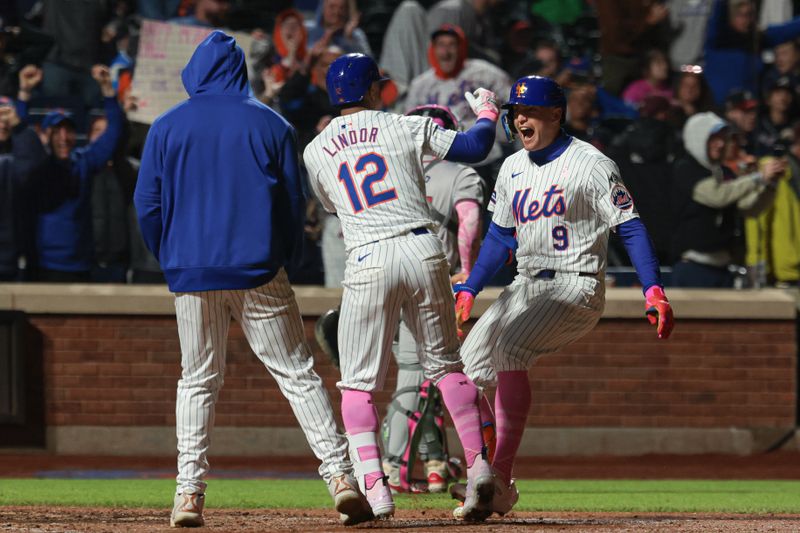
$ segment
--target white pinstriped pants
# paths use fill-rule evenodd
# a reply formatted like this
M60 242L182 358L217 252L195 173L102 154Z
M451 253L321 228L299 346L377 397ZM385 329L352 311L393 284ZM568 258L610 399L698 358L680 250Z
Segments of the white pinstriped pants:
M379 241L355 248L348 255L338 333L341 370L341 381L336 385L341 389L350 389L370 392L383 386L392 352L392 345L402 310L404 321L420 345L420 361L426 378L436 381L448 373L461 370L455 324L454 299L450 284L449 267L439 238L430 232L420 235L409 233L402 236Z
M495 386L498 371L528 370L538 356L556 351L582 337L594 328L602 313L605 301L605 290L603 282L595 278L576 274L559 274L553 279L535 279L519 274L480 318L468 334L461 351L466 373L479 387Z
M223 384L227 338L231 317L240 323L250 347L272 375L289 403L316 457L322 462L319 471L326 483L335 472L349 472L353 469L346 455L347 442L337 429L328 393L313 368L313 358L305 339L300 313L285 271L281 269L272 281L258 288L246 290L221 290L202 292L176 293L175 303L182 357L182 376L178 383L176 407L176 429L178 441L178 490L190 489L205 492L206 485L204 479L209 470L207 455L218 393Z

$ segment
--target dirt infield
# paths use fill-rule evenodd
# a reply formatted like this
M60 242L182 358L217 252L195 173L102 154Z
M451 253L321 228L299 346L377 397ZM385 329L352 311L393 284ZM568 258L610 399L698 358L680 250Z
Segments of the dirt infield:
M711 515L707 514L542 513L513 513L503 518L491 519L486 524L474 525L464 524L451 519L447 511L399 511L394 520L369 523L347 528L339 525L333 511L313 510L274 510L264 511L208 510L206 516L206 529L237 532L254 531L300 532L357 531L366 530L399 531L520 532L588 531L593 532L704 532L787 532L800 530L800 515L776 516ZM129 533L172 531L168 523L168 510L127 509L118 510L81 508L60 508L0 507L0 531L74 532L79 531L88 533L114 531Z
M334 510L256 510L207 509L206 513L207 529L236 532L249 531L315 532L369 530L414 532L418 531L543 532L565 531L596 532L784 532L800 532L800 515L733 515L688 513L684 514L515 512L504 518L495 518L482 525L468 525L453 520L447 510L400 510L392 521L365 524L352 528L339 526ZM527 458L520 460L515 472L519 477L539 479L800 479L800 454L787 452L744 457L716 455L689 456L597 457L571 457ZM130 509L43 507L3 507L0 501L0 531L79 532L131 532L176 531L168 527L169 509ZM0 454L0 477L36 477L69 476L69 472L90 469L101 471L122 471L139 470L160 473L165 477L174 476L174 458L67 457L38 453L23 454ZM301 472L315 478L316 463L312 460L267 458L212 458L212 471L223 476L224 472L251 473L252 477L289 477Z

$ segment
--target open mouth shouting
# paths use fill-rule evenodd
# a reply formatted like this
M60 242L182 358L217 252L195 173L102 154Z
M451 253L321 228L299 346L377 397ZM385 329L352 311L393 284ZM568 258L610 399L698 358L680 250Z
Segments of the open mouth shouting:
M525 144L533 141L535 136L535 131L532 127L525 125L527 126L521 126L519 129L520 136Z

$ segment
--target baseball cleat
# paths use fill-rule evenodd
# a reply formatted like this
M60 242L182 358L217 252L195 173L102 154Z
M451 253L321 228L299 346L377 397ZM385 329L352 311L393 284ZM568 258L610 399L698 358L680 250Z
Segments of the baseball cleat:
M367 488L366 493L366 497L375 518L379 520L390 519L394 514L395 508L390 489L385 476L375 482L371 488Z
M177 493L174 498L174 504L170 518L170 527L200 527L204 525L203 513L204 503L204 494L198 493L182 492L184 493Z
M508 487L500 479L497 475L495 478L495 490L492 505L492 511L502 516L510 512L519 499L519 492L513 479ZM466 485L462 483L456 483L450 487L450 493L452 498L463 502L466 494ZM462 507L458 507L454 512L454 517L461 518L457 515L461 512Z
M467 469L467 483L464 504L460 509L458 518L470 522L480 522L486 520L492 513L492 503L494 495L495 479L492 469L485 457L485 453L475 458L472 466Z
M440 460L429 460L424 463L424 470L427 482L427 488L429 493L437 493L446 492L448 484L447 480L448 476L448 472L447 463Z
M334 501L334 507L340 514L340 520L344 526L354 525L371 520L374 518L369 504L363 494L359 491L357 483L353 477L347 474L342 473L334 475L328 485L329 491Z

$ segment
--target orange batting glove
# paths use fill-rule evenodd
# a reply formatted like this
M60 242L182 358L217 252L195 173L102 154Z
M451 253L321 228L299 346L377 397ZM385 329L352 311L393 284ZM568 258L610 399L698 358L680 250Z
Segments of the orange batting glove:
M460 340L463 340L465 335L462 329L463 325L469 318L474 302L475 295L473 294L472 290L462 284L457 284L454 288L456 300L455 307L457 333Z
M670 335L674 327L674 318L672 309L662 287L656 286L652 286L645 293L646 300L645 304L646 310L646 316L651 325L657 325L657 330L658 338L663 339L667 339Z

